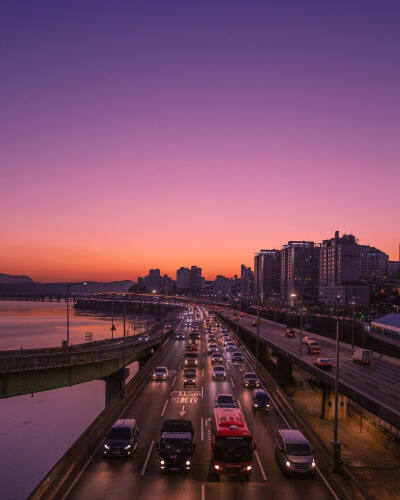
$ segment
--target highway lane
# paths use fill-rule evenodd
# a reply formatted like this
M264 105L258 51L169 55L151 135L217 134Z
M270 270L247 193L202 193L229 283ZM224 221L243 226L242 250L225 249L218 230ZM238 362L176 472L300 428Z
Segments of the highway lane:
M374 361L371 367L358 365L353 362L351 348L341 344L340 355L340 377L342 382L374 398L378 402L391 408L400 414L400 400L395 388L400 377L400 366L381 360L375 356ZM284 335L285 331L285 326L274 323L268 320L261 319L260 328L260 336L286 349L297 356L299 355L299 339L298 330L295 338L288 338ZM316 338L322 349L321 356L330 358L335 366L336 353L334 341L312 333L303 332L303 336L308 335ZM251 326L256 316L246 315L246 317L240 320L240 324L256 334L256 327ZM314 359L319 356L313 356L307 353L307 347L302 345L302 358L312 364ZM223 311L231 320L233 316L231 310L227 309ZM332 372L334 375L334 366Z
M276 429L288 427L275 409L270 416L260 415L253 416L249 406L251 391L242 387L242 368L232 365L230 355L225 353L227 381L213 381L211 360L207 353L207 342L203 332L199 346L200 362L198 370L198 380L196 389L183 387L183 357L186 343L176 340L160 364L167 366L172 372L167 382L149 382L134 401L124 416L128 418L136 418L140 427L140 439L139 446L133 458L103 458L101 448L69 493L68 499L121 499L134 497L138 499L169 498L176 500L191 498L208 499L213 498L240 499L251 495L255 500L268 498L285 499L332 499L331 495L320 478L306 479L285 478L275 460L273 446ZM249 482L241 482L239 478L223 476L218 483L210 469L211 449L210 417L214 406L215 395L222 392L235 394L244 412L247 422L257 441L257 455L254 459L252 475ZM187 475L176 472L161 475L155 443L158 439L163 419L181 417L191 419L194 426L197 449L192 460L192 469ZM183 327L187 337L191 329Z

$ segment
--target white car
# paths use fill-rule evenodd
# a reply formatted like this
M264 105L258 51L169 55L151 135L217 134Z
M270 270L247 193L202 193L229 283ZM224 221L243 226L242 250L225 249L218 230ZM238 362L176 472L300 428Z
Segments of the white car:
M224 366L220 365L216 365L215 367L214 365L212 372L212 376L213 380L225 380L226 378L226 374Z
M156 367L153 373L153 380L166 380L168 377L168 368L166 367L158 366L160 367Z

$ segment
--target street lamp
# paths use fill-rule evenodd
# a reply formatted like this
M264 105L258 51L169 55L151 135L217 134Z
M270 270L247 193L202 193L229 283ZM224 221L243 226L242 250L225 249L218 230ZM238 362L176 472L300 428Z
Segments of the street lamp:
M124 398L125 394L125 376L126 354L126 294L124 294L123 297L124 301L123 302L123 371L122 378L123 376L122 383L122 395Z
M257 370L259 366L259 338L260 328L259 307L259 281L257 278L256 287L256 313L257 317L256 338L256 358Z
M351 303L353 307L352 310L352 334L351 339L352 351L354 351L354 339L355 321L355 308L356 302L353 296L353 299Z
M335 386L335 396L334 419L334 435L332 443L334 458L334 464L333 468L334 472L339 472L340 466L340 443L338 440L338 400L339 378L339 318L339 312L340 296L336 296L337 307L336 330L336 363Z
M67 311L67 338L66 340L67 344L67 348L69 348L70 342L69 322L69 309L70 289L71 287L81 285L86 286L88 282L75 282L73 283L67 283L66 288Z

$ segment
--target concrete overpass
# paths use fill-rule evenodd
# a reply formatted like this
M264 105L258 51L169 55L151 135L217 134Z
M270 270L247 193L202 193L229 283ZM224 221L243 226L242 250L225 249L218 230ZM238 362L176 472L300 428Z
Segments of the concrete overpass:
M340 354L339 392L383 420L400 430L400 400L398 396L398 382L400 378L400 360L380 356L377 352L371 367L356 365L352 360L352 353L351 346L341 343ZM314 366L314 358L306 352L306 346L302 346L302 354L300 358L300 343L298 333L294 339L285 337L285 326L268 320L260 319L259 355L260 361L266 361L272 353L276 354L278 366L284 376L291 376L292 364L296 364L322 382L323 390L322 405L328 405L332 401L335 376L335 342L331 339L303 331L303 334L315 337L322 348L321 356L330 358L334 364L332 372L326 372ZM219 310L218 315L234 328L239 328L239 334L252 351L256 353L256 327L251 324L257 317L248 314L242 319L235 321L231 309L225 308ZM323 406L320 414L324 414Z
M112 397L116 391L120 390L125 374L123 368L133 362L147 360L161 344L170 331L166 331L164 327L167 320L174 327L179 323L176 315L160 321L147 332L151 340L144 342L140 341L140 335L126 337L124 345L123 337L76 345L65 348L48 348L24 350L6 351L0 352L0 398L5 398L44 391L86 382L97 379L103 379L106 383L106 404Z

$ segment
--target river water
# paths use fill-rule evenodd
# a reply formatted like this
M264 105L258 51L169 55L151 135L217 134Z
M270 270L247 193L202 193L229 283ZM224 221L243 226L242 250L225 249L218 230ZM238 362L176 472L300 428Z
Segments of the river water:
M0 400L0 498L4 500L17 500L24 499L84 430L104 408L105 390L103 381L93 381L87 383L39 393ZM0 350L60 346L66 335L66 302L14 302L0 301ZM111 337L111 320L109 316L79 311L75 311L70 303L70 337L72 345L84 342L87 332L91 333L94 341ZM126 326L127 334L133 335L144 331L152 322L152 318L141 316L128 316ZM123 336L123 318L114 318L115 331L113 336ZM130 365L130 378L137 372L137 363Z

